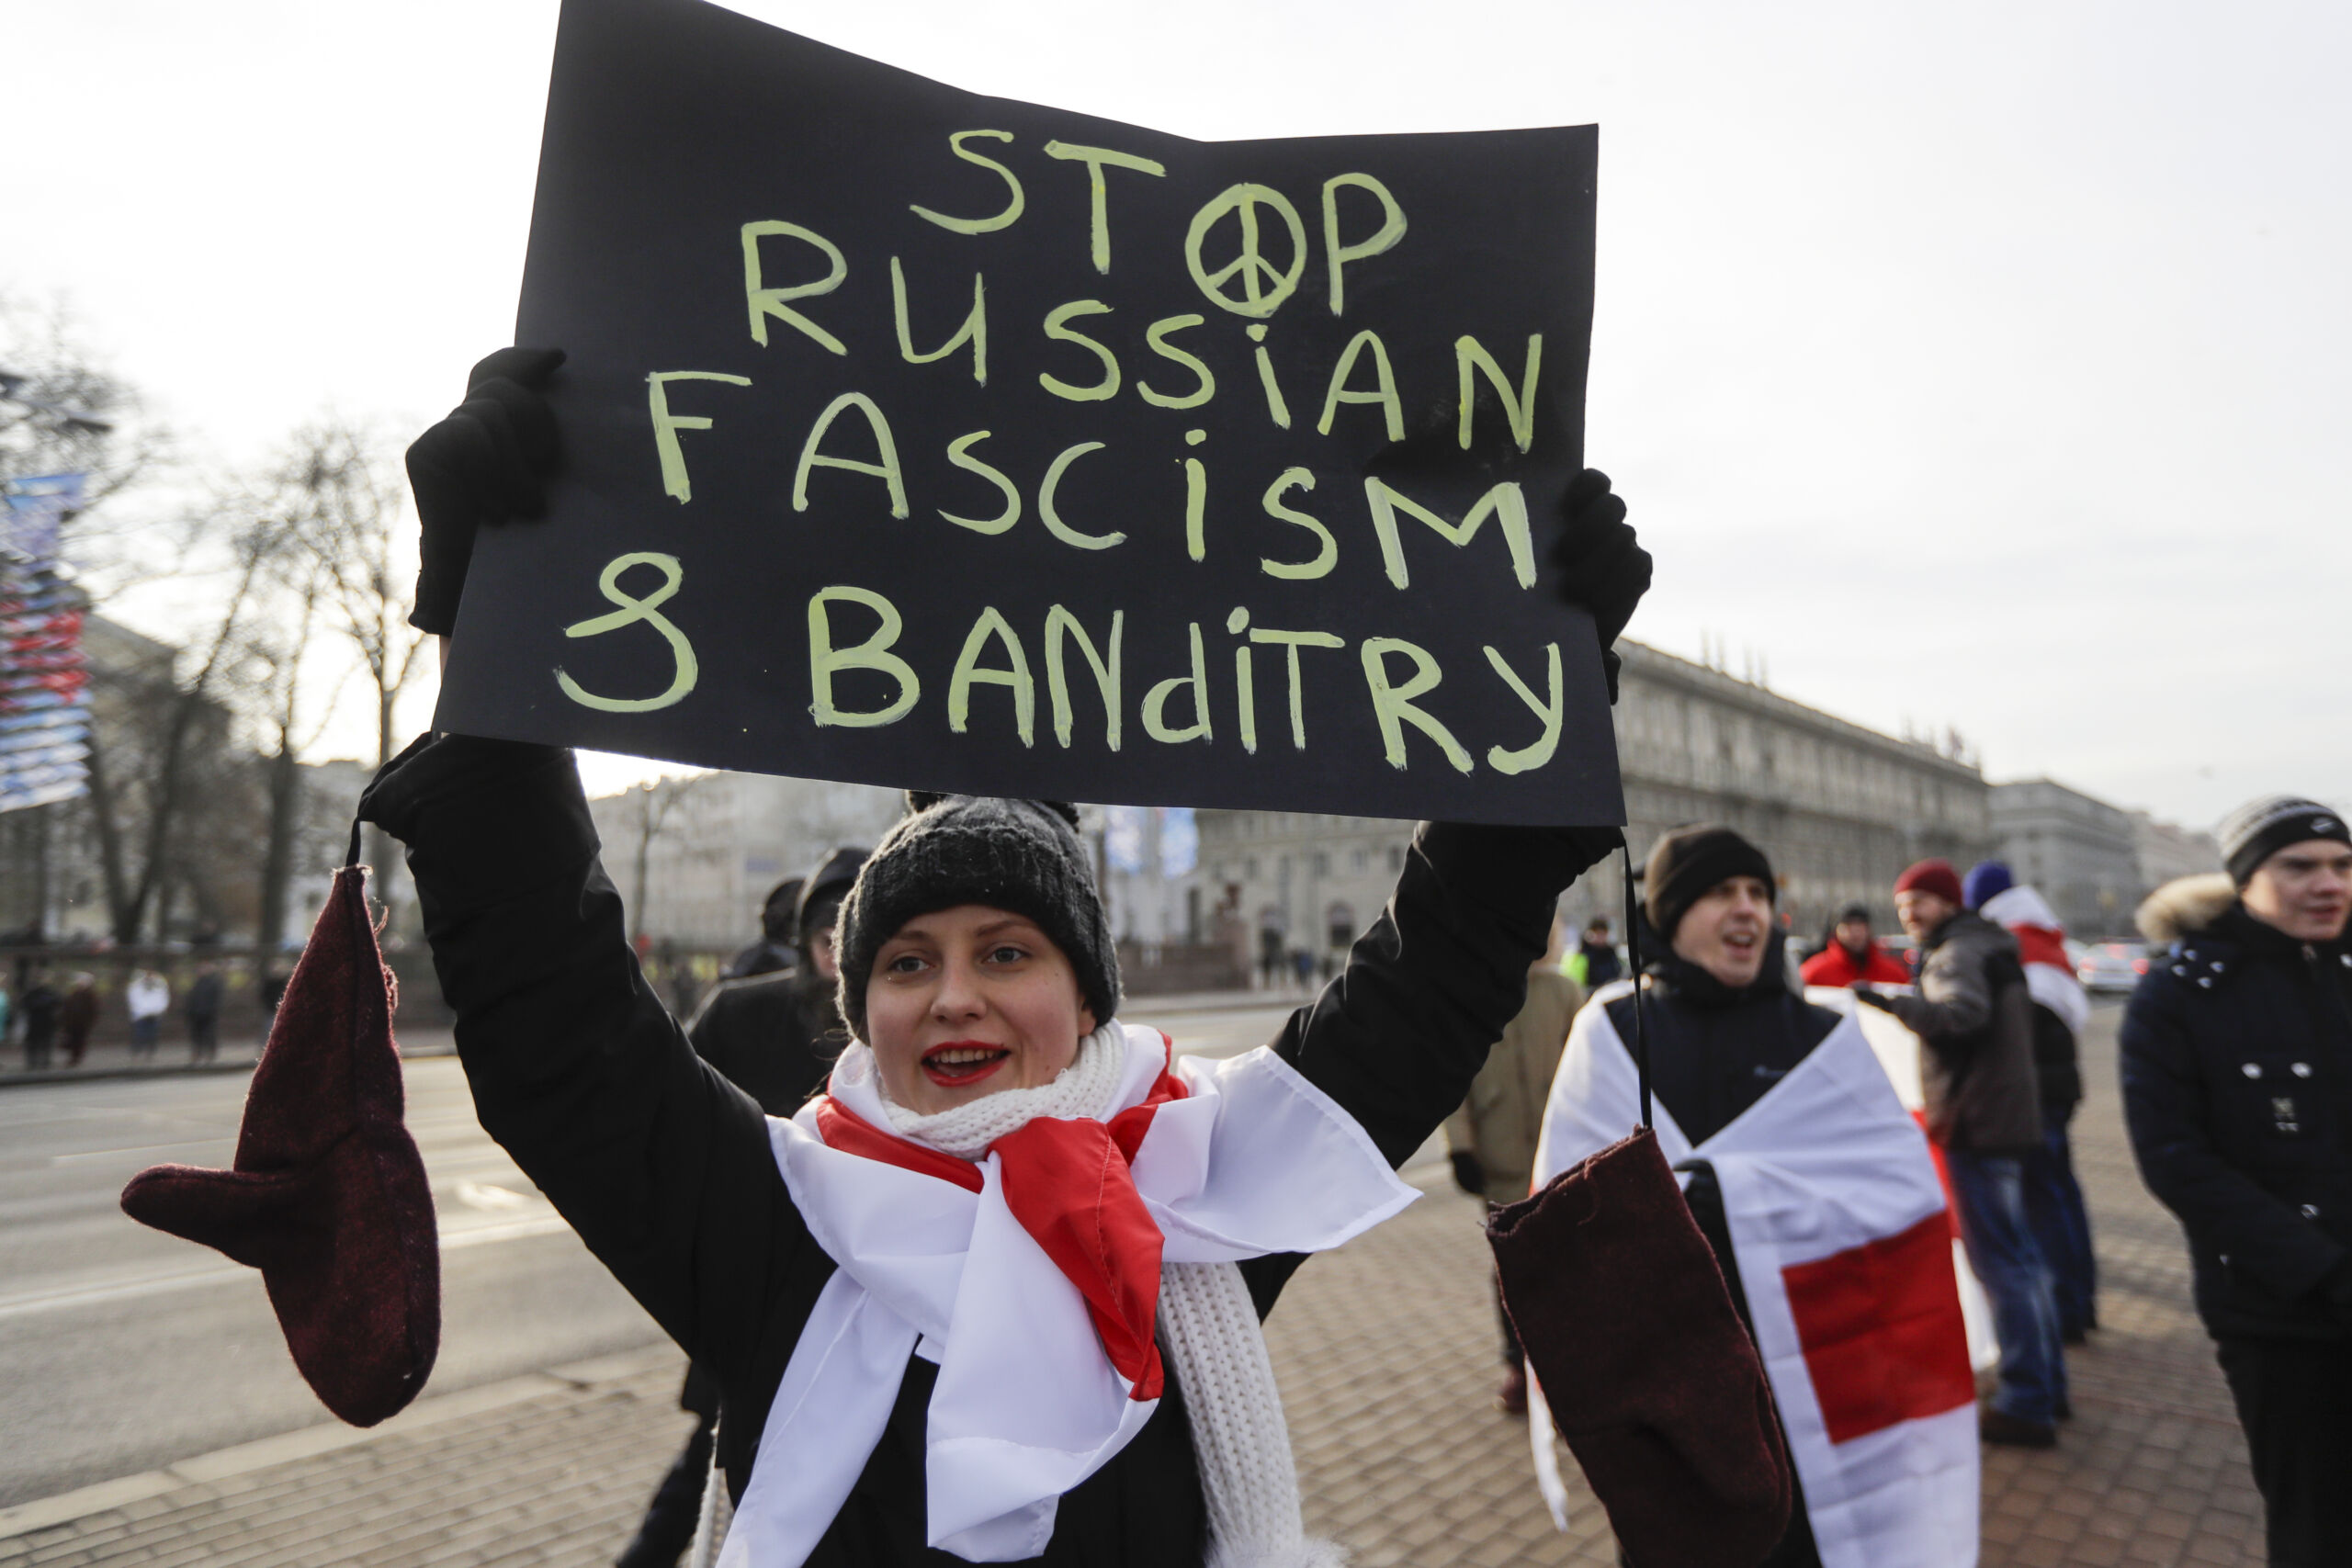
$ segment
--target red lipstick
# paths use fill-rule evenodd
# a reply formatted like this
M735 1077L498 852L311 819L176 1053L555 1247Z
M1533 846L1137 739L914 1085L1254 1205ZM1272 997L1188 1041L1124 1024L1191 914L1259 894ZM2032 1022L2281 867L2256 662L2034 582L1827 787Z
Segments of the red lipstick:
M1010 1061L1011 1052L1006 1048L990 1043L967 1040L944 1043L927 1049L919 1060L922 1069L935 1086L950 1089L967 1087L985 1080Z

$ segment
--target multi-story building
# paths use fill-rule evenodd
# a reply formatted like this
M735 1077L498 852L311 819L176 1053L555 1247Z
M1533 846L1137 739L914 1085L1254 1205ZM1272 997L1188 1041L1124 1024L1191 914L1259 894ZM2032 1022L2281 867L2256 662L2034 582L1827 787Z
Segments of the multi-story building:
M2138 874L2140 897L2180 877L2222 871L2224 864L2216 840L2211 833L2156 819L2148 813L2135 810L2130 813Z
M720 949L742 945L756 934L759 908L769 890L784 877L803 874L840 844L871 846L902 811L903 795L878 787L735 773L716 773L657 782L589 802L602 844L604 863L629 911L632 932L689 947Z
M1847 902L1867 903L1891 922L1891 883L1906 863L1943 854L1964 865L1991 846L1986 786L1977 767L1922 742L1894 739L1807 706L1747 680L1637 644L1622 642L1621 699L1613 716L1635 862L1663 830L1694 820L1724 821L1758 841L1775 862L1782 913L1808 938ZM1381 908L1403 859L1411 824L1374 818L1206 809L1198 813L1201 877L1223 933L1258 962L1266 953L1306 949L1317 959L1353 938ZM1568 891L1561 908L1573 922L1599 914L1622 921L1621 877L1600 870Z
M2128 932L2132 913L2145 888L2132 817L2125 810L2045 778L2001 784L1991 790L1991 812L2002 855L2017 880L2041 891L2073 935L2088 939Z

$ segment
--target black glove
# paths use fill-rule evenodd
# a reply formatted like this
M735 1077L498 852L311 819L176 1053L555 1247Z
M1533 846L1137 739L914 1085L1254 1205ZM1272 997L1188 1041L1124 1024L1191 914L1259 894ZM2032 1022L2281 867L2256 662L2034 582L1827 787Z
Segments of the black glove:
M1457 1151L1451 1153L1453 1178L1458 1188L1466 1194L1482 1198L1485 1194L1485 1172L1482 1163L1474 1153Z
M2352 1257L2347 1257L2324 1278L2317 1288L2320 1297L2340 1326L2348 1332L2352 1332Z
M1886 996L1858 982L1852 988L1852 993L1858 1002L1892 1014L1895 1011L1893 1000Z
M1586 468L1572 482L1560 506L1564 526L1550 554L1562 601L1587 610L1595 620L1611 705L1617 700L1620 660L1612 647L1651 584L1653 562L1627 522L1625 502L1611 491L1609 478L1598 469Z
M453 629L478 527L511 519L540 516L545 511L545 480L557 465L558 445L556 423L542 392L548 378L566 358L564 350L503 348L479 362L469 373L467 400L410 446L405 458L422 526L421 566L410 625L431 635L447 635Z

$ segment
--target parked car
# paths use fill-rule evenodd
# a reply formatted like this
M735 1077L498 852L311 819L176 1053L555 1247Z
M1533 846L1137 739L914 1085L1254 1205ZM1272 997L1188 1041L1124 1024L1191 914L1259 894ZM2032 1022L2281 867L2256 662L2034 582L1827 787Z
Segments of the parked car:
M2077 965L2077 980L2091 993L2129 993L2151 964L2145 943L2120 941L2088 944Z

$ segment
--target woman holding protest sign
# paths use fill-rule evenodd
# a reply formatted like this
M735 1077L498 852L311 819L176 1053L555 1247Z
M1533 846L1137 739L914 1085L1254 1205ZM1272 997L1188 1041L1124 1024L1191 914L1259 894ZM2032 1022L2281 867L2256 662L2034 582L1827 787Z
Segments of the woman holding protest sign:
M362 814L404 841L480 1117L620 1280L723 1389L718 1458L737 1508L722 1562L875 1564L937 1560L1201 1565L1329 1563L1337 1550L1302 1536L1295 1474L1259 1322L1305 1254L1337 1245L1399 1210L1414 1194L1392 1174L1455 1106L1521 998L1562 888L1621 841L1616 829L1532 829L1423 823L1390 903L1337 979L1265 1048L1218 1064L1174 1060L1166 1036L1120 1022L1117 954L1072 809L1044 802L920 795L866 863L840 916L841 1010L853 1035L824 1095L790 1121L771 1120L700 1061L638 971L569 753L548 747L445 735L420 740L378 775ZM449 631L477 525L536 513L557 446L543 387L560 354L505 349L477 367L467 401L410 452L425 539L414 625ZM1603 476L1588 471L1570 488L1554 564L1561 597L1591 612L1605 650L1645 591L1650 568Z

